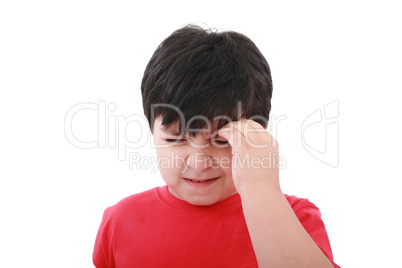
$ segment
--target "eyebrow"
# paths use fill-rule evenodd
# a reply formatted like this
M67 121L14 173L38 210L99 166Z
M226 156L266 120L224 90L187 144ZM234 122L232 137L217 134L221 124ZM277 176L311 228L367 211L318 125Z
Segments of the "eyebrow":
M179 136L181 135L179 131L177 129L173 128L171 128L161 127L161 130L166 133L171 134L169 135Z

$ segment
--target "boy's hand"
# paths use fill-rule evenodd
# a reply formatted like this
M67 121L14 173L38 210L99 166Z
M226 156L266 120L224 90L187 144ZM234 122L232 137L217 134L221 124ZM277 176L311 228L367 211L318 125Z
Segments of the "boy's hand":
M217 134L226 139L232 147L232 175L236 189L241 197L242 206L245 219L259 267L334 267L330 262L301 224L282 192L279 185L278 154L278 145L275 139L259 124L250 120L242 120L230 123L223 127Z
M279 180L279 171L278 166L279 162L278 151L278 142L259 124L252 120L243 119L239 121L229 123L219 130L218 134L223 138L227 139L232 148L232 175L237 192L241 195L247 193L253 193L255 190L263 188L276 191L280 191Z

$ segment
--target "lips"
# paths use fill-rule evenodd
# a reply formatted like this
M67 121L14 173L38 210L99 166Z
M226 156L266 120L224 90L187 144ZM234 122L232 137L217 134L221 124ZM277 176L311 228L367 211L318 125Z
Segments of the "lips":
M218 179L220 177L216 177L212 178L203 179L191 178L183 178L186 180L193 182L199 183L203 183Z

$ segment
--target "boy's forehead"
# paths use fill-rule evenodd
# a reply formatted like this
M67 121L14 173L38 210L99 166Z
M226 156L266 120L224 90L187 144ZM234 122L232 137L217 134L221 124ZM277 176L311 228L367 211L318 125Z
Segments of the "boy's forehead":
M155 125L154 127L165 133L172 135L177 136L181 135L180 130L180 122L178 121L174 123L167 126L162 125L162 119L163 118L159 117L155 120ZM217 123L215 122L216 123L212 125L210 124L206 124L205 128L199 129L195 129L187 128L186 131L186 135L194 134L198 136L202 136L204 138L209 138L216 132L217 128ZM216 136L220 136L218 135L215 133Z

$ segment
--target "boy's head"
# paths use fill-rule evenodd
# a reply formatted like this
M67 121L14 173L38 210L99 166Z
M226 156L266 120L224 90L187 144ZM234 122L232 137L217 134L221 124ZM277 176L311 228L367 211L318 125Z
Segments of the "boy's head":
M207 124L207 120L218 129L230 121L236 121L241 118L250 118L266 127L271 109L272 83L269 65L254 43L247 37L241 34L229 31L223 32L216 32L209 29L205 30L197 26L191 25L175 31L161 43L153 55L145 70L141 86L144 112L149 122L151 130L153 130L154 119L160 116L163 118L162 124L167 127L178 122L183 133L190 129L203 129Z
M160 172L170 191L176 197L196 205L210 205L223 200L235 193L231 170L232 153L231 148L223 138L216 135L216 131L226 124L243 118L252 119L266 128L271 107L272 83L269 65L254 43L244 35L234 32L216 32L191 25L175 31L158 46L146 68L141 86L144 110L154 137Z

